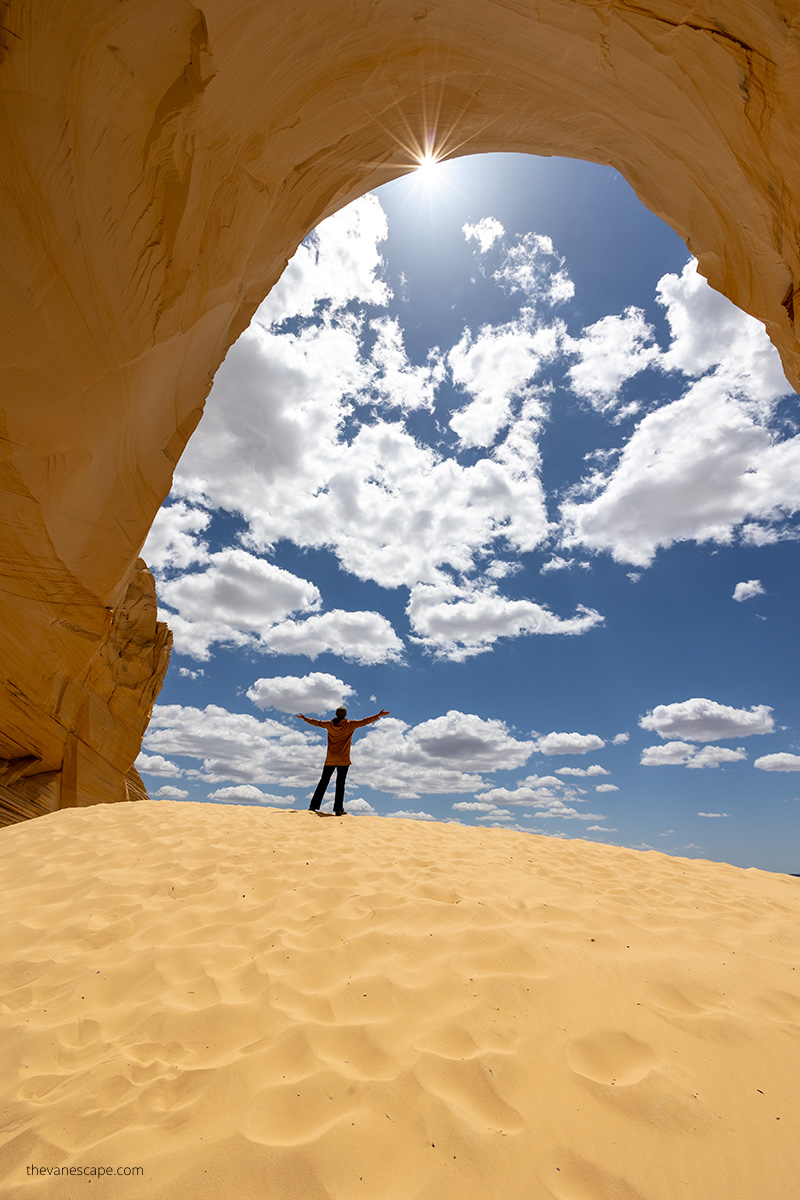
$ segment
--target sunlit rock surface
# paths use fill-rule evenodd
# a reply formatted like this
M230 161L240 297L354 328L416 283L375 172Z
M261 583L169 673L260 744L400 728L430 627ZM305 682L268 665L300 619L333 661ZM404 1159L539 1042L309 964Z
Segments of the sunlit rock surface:
M184 446L199 420L215 369L305 234L343 203L402 172L431 138L438 153L522 151L578 157L612 165L627 178L645 204L682 235L712 284L765 323L795 386L800 380L795 310L800 308L798 118L800 103L800 19L791 0L721 0L693 5L661 0L647 7L610 0L546 0L520 5L479 0L309 0L303 3L214 0L200 9L184 0L40 0L35 6L12 0L0 6L0 174L3 189L0 270L0 378L3 512L0 596L0 806L9 821L58 807L119 799L136 792L125 782L166 667L169 635L155 622L152 582L137 557Z

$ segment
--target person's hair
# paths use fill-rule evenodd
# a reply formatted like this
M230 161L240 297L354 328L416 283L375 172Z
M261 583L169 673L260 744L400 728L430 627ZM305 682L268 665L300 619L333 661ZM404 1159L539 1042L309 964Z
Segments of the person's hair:
M347 709L343 706L339 706L335 711L334 724L338 724L346 717L347 713Z

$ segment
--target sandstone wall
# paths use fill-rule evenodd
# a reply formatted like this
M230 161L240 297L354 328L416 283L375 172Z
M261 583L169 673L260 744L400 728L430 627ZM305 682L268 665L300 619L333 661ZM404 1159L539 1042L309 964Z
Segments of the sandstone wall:
M765 323L795 386L800 380L795 310L800 310L799 218L800 24L794 0L653 0L650 7L614 0L214 0L197 7L185 0L13 0L0 6L0 479L2 523L0 538L0 807L13 819L52 807L123 798L130 793L125 780L166 668L169 635L154 619L152 580L137 557L183 447L198 421L216 367L305 234L337 207L408 168L410 140L456 154L503 150L572 156L613 165L683 238L712 284Z

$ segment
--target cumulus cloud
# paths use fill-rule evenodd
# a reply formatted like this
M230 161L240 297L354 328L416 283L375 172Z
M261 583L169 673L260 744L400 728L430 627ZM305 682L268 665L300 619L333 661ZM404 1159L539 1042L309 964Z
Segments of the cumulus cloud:
M578 777L597 776L607 775L611 773L598 764L593 764L587 768L569 767L565 767L557 768L555 773L558 775L565 775Z
M202 421L178 467L174 492L186 500L243 515L247 523L245 545L265 553L284 537L303 547L331 548L346 571L390 588L440 580L444 568L467 573L498 540L515 551L531 550L548 535L549 527L539 473L538 436L545 410L540 397L528 392L524 377L532 360L548 356L555 345L551 334L530 326L520 342L510 329L487 330L458 344L453 360L459 380L476 402L505 405L509 388L515 396L516 423L492 451L466 464L417 439L401 420L386 420L375 414L375 403L404 411L429 407L445 368L435 350L422 366L410 363L397 322L385 316L371 320L328 304L317 323L281 333L270 324L274 292L218 370ZM330 280L314 288L313 295L331 297L335 290ZM509 350L507 360L496 364L497 339ZM291 304L292 312L311 311L311 302ZM307 255L306 271L318 269Z
M383 814L388 817L428 821L434 821L438 818L429 813L421 811L397 810Z
M620 789L616 786L611 784L601 784L595 786L595 791L599 793L606 793L618 791Z
M387 284L378 277L381 260L379 245L386 239L388 231L386 217L377 197L367 194L324 221L309 235L290 261L280 280L258 310L258 320L265 324L280 323L290 317L311 316L319 307L340 308L354 301L378 305L385 305L390 295Z
M765 594L765 590L762 585L760 580L751 580L738 582L735 587L732 597L735 601L742 602L756 596Z
M654 339L654 331L639 308L630 307L620 315L610 315L585 328L579 338L566 338L564 344L567 351L578 357L577 363L568 370L568 377L573 391L600 410L611 408L617 403L622 385L647 367L660 361L661 353Z
M547 756L567 754L583 754L601 749L605 746L604 740L597 735L591 734L580 734L576 732L552 732L538 739L536 746L538 752Z
M533 742L516 738L503 722L453 710L412 727L398 718L386 718L357 735L349 781L356 786L364 784L402 799L413 799L423 794L475 793L486 785L482 773L522 766L532 752ZM160 766L168 753L200 760L200 769L186 772L211 783L259 786L263 784L309 787L316 783L325 750L324 736L319 731L227 710L212 704L203 709L179 705L157 705L145 736L146 758Z
M697 769L716 768L723 763L740 761L747 758L746 751L741 747L735 749L708 745L700 749L693 745L682 741L671 741L664 744L644 748L639 762L644 766L684 766Z
M203 709L175 704L155 706L144 740L147 751L163 761L163 755L175 754L199 760L202 766L201 776L209 783L267 784L312 783L318 775L324 749L322 738L296 726L289 727L269 718L262 719L246 714L230 712L221 706L209 705Z
M663 356L662 365L665 370L677 370L694 378L713 368L717 377L730 387L760 401L772 401L790 392L779 357L762 324L736 307L728 298L712 289L698 272L696 260L690 259L680 275L666 274L657 286L657 298L664 307L671 334L670 346Z
M529 414L543 421L546 410L531 385L543 364L554 359L558 349L558 331L552 326L535 326L532 313L526 310L519 319L497 326L485 325L475 334L466 328L460 340L447 354L447 361L453 381L473 398L450 418L450 424L464 447L490 447L500 432L512 419L512 398L527 398Z
M377 336L371 355L371 363L377 368L372 383L372 397L405 410L432 409L437 388L444 376L444 364L438 352L432 351L426 364L416 366L410 363L404 344L402 331L396 318L382 317L371 322L371 327Z
M546 810L542 811L536 810L535 818L552 819L558 818L566 820L594 821L606 819L604 814L580 812L557 800L549 802Z
M306 655L312 659L325 652L333 653L347 660L363 664L371 664L401 661L404 646L389 621L379 613L367 611L351 612L336 609L301 620L288 620L277 624L265 632L262 639L265 647L273 653Z
M650 564L657 550L682 540L731 544L736 528L749 517L772 522L800 508L800 436L781 440L765 425L761 414L742 400L728 394L719 379L711 375L693 384L682 398L645 415L626 444L617 462L608 473L598 470L580 485L590 499L568 498L560 509L565 526L564 545L609 551L617 561L644 567Z
M502 806L535 808L537 817L558 817L571 820L603 820L604 816L594 813L580 812L571 805L587 802L574 788L568 787L564 781L553 776L534 776L525 778L515 787L495 787L481 793L476 797L477 802Z
M662 353L648 342L648 332L633 316L604 318L602 329L616 332L622 349L619 371L609 370L607 386L602 375L598 404L612 404L615 380L621 376L631 377L644 363L666 371L679 371L693 380L683 397L645 414L615 460L585 477L563 504L564 546L609 551L617 561L647 567L658 549L683 540L730 543L738 531L742 537L768 539L772 526L800 508L800 437L781 438L770 424L775 403L790 392L778 357L762 326L710 289L691 262L680 276L667 275L659 283L659 298L665 306L673 337L669 350ZM583 359L572 382L580 389ZM595 373L588 369L586 388L594 386ZM597 334L600 359L606 339ZM625 349L622 329L631 337Z
M560 619L544 606L529 599L511 599L503 596L494 584L486 583L481 586L448 584L418 585L411 590L407 611L416 640L440 656L456 660L467 658L489 649L500 637L515 637L523 634L574 635L584 633L602 622L604 618L595 611L579 605L575 616Z
M315 713L331 710L341 705L354 693L354 689L333 675L321 672L312 672L302 677L292 676L267 677L256 680L246 692L247 697L260 709L272 708L291 713L304 710Z
M319 591L315 585L241 549L228 548L209 556L206 569L162 581L159 588L160 599L175 613L169 615L177 651L202 659L208 658L210 645L216 642L244 645L256 644L275 623L294 611L317 609L320 603Z
M774 772L800 771L800 756L785 751L758 757L754 762L754 767L760 770Z
M540 568L540 574L546 574L554 571L567 569L575 563L574 558L566 558L555 555L544 563Z
M162 755L151 755L141 751L136 759L134 765L139 773L162 777L178 777L183 775L183 770L176 764L168 760ZM182 753L179 749L176 753Z
M188 791L184 789L179 788L169 785L164 785L154 793L154 797L161 799L184 800L188 795Z
M574 294L574 286L564 267L564 259L557 255L551 237L533 232L528 232L505 251L500 264L493 274L493 279L511 292L522 292L531 300L544 302L552 306L570 299Z
M628 732L621 732L613 737L611 740L611 745L619 745L624 744L628 741L630 736Z
M484 253L493 246L496 241L504 235L505 231L501 223L492 217L488 216L481 219L475 224L466 223L461 227L467 241L473 240L477 242L480 252Z
M649 731L653 731L663 738L676 738L702 742L773 732L774 726L771 707L757 704L749 709L739 709L702 698L693 698L683 702L657 706L638 721L640 726Z
M450 709L447 714L426 721L414 727L411 736L415 745L430 758L455 761L467 770L480 771L515 768L522 765L530 756L534 748L534 742L515 739L504 722Z
M296 798L292 795L283 797L264 792L252 785L241 784L238 785L220 788L208 794L208 800L220 803L249 804L262 804L268 806L292 807Z
M210 558L207 543L196 536L206 530L210 522L210 514L201 508L191 506L180 500L160 508L141 553L155 574L171 568L183 570L192 565L205 562Z

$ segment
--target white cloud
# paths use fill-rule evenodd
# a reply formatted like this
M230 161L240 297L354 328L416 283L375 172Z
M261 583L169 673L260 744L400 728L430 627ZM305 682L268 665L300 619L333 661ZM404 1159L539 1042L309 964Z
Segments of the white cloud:
M771 707L757 704L749 709L739 709L702 698L693 698L683 702L655 706L653 710L640 719L639 723L642 728L656 732L663 738L679 738L702 742L773 732L774 724Z
M599 793L606 793L615 792L619 790L617 786L610 784L601 784L595 786L595 791Z
M489 802L483 801L461 801L450 805L453 810L461 812L471 812L490 813L496 811L497 806Z
M458 586L454 584L420 585L412 588L407 611L416 640L435 652L437 656L460 660L487 650L501 637L515 637L523 634L572 635L583 633L603 622L603 616L579 604L575 617L559 618L545 607L529 599L512 600L501 595L494 584Z
M753 765L760 770L773 772L775 771L784 772L800 770L800 755L784 752L780 752L763 756L756 759Z
M383 815L388 817L397 818L418 820L427 821L437 821L436 817L426 812L418 811L398 810L393 812L389 812Z
M552 804L563 804L563 799L555 794L550 788L544 786L540 787L528 786L523 783L513 788L501 787L493 788L486 792L480 794L479 800L494 807L500 804L506 805L532 807L547 807ZM566 793L572 801L578 799L573 792Z
M623 383L660 359L661 353L654 339L653 330L640 309L630 307L620 315L610 315L585 328L579 339L566 338L564 344L567 351L578 356L578 362L567 372L571 387L575 393L591 402L594 407L603 410L613 407L618 400Z
M594 821L606 819L604 814L590 813L582 813L560 801L556 800L550 802L546 811L537 811L534 817L543 819L558 818L568 820Z
M707 818L726 818L730 815L728 813L706 812L698 812L698 817Z
M432 352L426 365L417 367L410 363L404 345L402 332L397 319L384 316L371 322L370 326L377 334L371 357L371 361L377 369L372 386L372 397L406 410L433 409L436 390L444 375L444 365L438 352Z
M195 535L206 530L210 522L210 514L201 508L193 507L180 500L161 508L157 514L141 553L154 573L170 568L183 570L193 564L206 562L209 556L207 544Z
M597 735L591 734L580 734L576 732L552 732L547 735L538 739L536 746L538 752L547 756L567 754L583 754L604 748L605 741Z
M178 766L161 755L150 755L142 751L136 759L134 765L138 772L159 777L179 777L183 775L183 770Z
M598 832L618 832L618 829L611 827L605 827L598 825L587 826L587 832L597 831Z
M535 747L533 741L519 741L512 736L504 722L454 710L445 715L428 720L414 727L411 737L414 743L427 757L439 760L452 760L466 770L483 771L515 768L526 762Z
M667 275L659 283L658 296L666 308L674 340L664 354L648 343L649 331L632 310L598 323L584 349L597 350L572 369L573 385L595 396L597 404L612 403L617 379L629 377L646 364L694 377L713 372L691 384L683 397L645 415L608 471L597 470L582 481L561 508L566 531L563 545L610 551L617 561L648 566L658 548L683 540L731 542L739 526L744 539L762 542L781 536L769 527L800 507L800 437L780 438L768 425L776 401L790 392L778 357L762 326L710 289L691 262L680 276ZM603 362L606 345L610 346L608 376L593 368Z
M644 748L639 762L644 766L685 766L696 769L717 768L721 763L741 761L747 757L746 751L741 747L735 749L708 745L700 749L693 745L680 741L671 741L664 744Z
M476 797L478 802L494 805L522 806L537 809L536 816L544 818L561 818L571 820L601 820L605 818L601 814L580 812L570 805L586 803L584 799L578 795L575 789L567 787L564 781L551 776L540 777L533 775L522 781L514 788L496 787L482 793ZM556 794L556 789L560 789L562 794Z
M505 231L501 223L492 217L488 216L481 219L475 224L466 223L461 227L467 241L474 240L478 243L480 252L484 253L493 246L496 241L504 235Z
M341 705L354 693L354 689L333 675L320 672L312 672L302 677L292 676L280 676L257 679L246 692L247 697L260 709L272 708L291 713L303 710L313 713L331 710Z
M569 767L565 767L557 768L555 773L558 775L565 775L577 777L598 776L611 774L611 773L597 764L593 764L587 768Z
M738 582L735 587L732 597L735 601L742 602L756 596L765 594L765 590L762 585L760 580L751 580Z
M155 758L171 754L199 759L202 764L202 777L209 783L276 784L299 783L306 786L316 782L324 757L324 741L320 734L307 732L296 723L290 727L268 718L262 719L246 714L232 713L220 706L208 705L203 709L175 704L155 706L144 740L148 752L155 751Z
M362 797L355 797L351 799L346 797L346 811L351 815L376 815L376 810L372 805ZM330 803L332 806L333 802L331 799Z
M284 797L266 793L252 785L240 784L233 786L220 788L208 794L208 800L217 802L249 804L261 804L273 807L290 807L296 802L296 798L292 795Z
M730 748L707 745L700 750L695 752L687 763L687 767L700 769L705 768L715 768L724 763L742 761L748 757L744 747Z
M609 551L617 561L647 567L658 549L686 539L727 544L733 540L736 527L750 517L771 523L800 508L800 436L781 440L767 427L756 407L728 394L718 377L702 378L682 398L645 415L627 442L616 465L606 474L599 470L585 480L580 490L591 495L589 499L569 497L560 509L565 526L564 545Z
M549 775L541 776L537 774L533 774L523 778L520 782L521 785L527 787L566 788L567 786L564 780L558 778L554 775Z
M640 760L641 765L647 766L685 765L695 752L696 747L688 743L677 741L671 741L664 744L651 746L643 749Z
M503 722L453 710L413 727L394 717L385 718L356 735L348 784L357 787L362 783L401 799L411 799L423 794L472 793L487 785L480 772L519 767L529 757L534 743L516 739ZM297 723L287 725L272 719L231 712L212 704L203 709L173 705L156 705L145 739L148 760L163 763L165 753L200 759L202 770L185 772L211 783L274 784L312 789L318 778L325 751L324 735Z
M242 645L256 645L274 624L293 611L317 609L320 602L319 591L314 584L238 548L228 548L209 556L207 569L162 581L159 586L160 599L176 612L168 617L178 652L202 659L208 658L210 644L220 642Z
M692 258L679 276L666 274L658 284L657 297L665 309L671 333L671 344L661 360L665 370L678 370L691 377L696 377L713 368L717 377L731 387L761 401L771 401L790 392L779 357L762 324L739 309L726 297L712 289L704 278L698 274L696 261Z
M555 555L540 567L540 574L546 574L554 571L567 569L575 563L574 558L566 558Z
M558 330L553 326L536 326L531 312L524 310L520 318L499 326L484 325L476 335L466 328L460 340L447 354L447 362L454 382L473 398L452 416L449 423L464 447L487 447L492 445L498 434L512 420L512 398L525 398L528 402L528 414L542 422L547 412L531 385L543 364L553 359L558 351Z
M258 310L257 319L264 324L278 323L291 316L311 316L319 304L339 309L354 300L375 305L385 305L391 295L387 286L377 275L382 264L378 247L387 237L386 215L374 195L365 195L322 222L298 249L278 283Z
M506 251L500 265L493 275L493 279L513 293L521 291L534 301L543 301L551 306L561 303L574 296L574 285L564 269L564 260L556 254L552 241L549 236L528 232Z
M164 785L154 793L154 797L162 799L182 800L186 798L189 794L187 790L168 785Z
M619 745L627 743L630 735L626 732L622 732L614 736L611 740L611 745Z
M321 653L330 652L350 661L365 664L401 661L403 645L388 620L378 612L350 612L336 609L326 613L312 616L302 621L288 620L274 626L265 633L263 639L264 644L271 652L281 654L302 654L314 659Z

